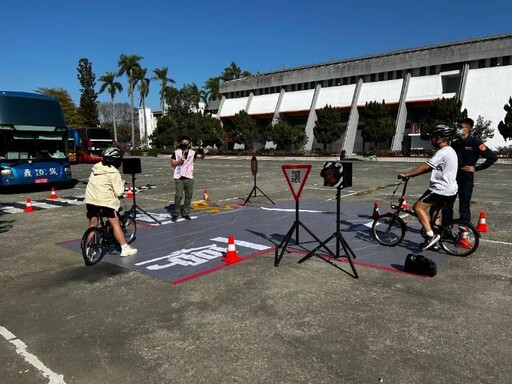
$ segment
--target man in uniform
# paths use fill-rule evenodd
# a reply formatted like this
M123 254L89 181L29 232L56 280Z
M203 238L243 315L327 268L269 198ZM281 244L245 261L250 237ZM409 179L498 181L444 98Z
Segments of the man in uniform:
M458 158L458 168L457 177L460 219L470 222L471 218L470 205L474 184L474 173L488 168L497 161L497 155L477 138L471 135L471 131L474 125L474 121L469 118L465 118L458 122L457 129L457 133L458 139L453 141L451 145L457 154ZM448 204L443 210L443 218L447 220L453 218L453 204ZM475 165L480 157L485 158L485 162Z

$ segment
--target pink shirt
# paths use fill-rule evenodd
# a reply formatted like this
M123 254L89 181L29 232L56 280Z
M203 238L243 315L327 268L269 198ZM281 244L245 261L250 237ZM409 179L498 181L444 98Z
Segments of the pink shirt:
M181 177L185 177L193 180L194 162L196 152L190 148L188 151L187 157L182 165L179 165L174 168L174 176L173 174L174 179L178 179ZM176 160L180 160L183 156L183 152L180 148L174 151L174 156Z

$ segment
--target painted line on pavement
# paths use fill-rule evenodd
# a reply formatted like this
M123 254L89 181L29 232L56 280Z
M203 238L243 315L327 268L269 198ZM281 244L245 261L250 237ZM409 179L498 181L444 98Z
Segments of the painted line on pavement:
M4 327L0 325L0 333L5 339L16 347L16 352L25 359L25 361L34 367L41 372L43 376L49 379L49 384L66 384L63 375L60 375L54 372L43 364L36 356L32 354L27 351L27 345L23 341L19 339L12 333Z

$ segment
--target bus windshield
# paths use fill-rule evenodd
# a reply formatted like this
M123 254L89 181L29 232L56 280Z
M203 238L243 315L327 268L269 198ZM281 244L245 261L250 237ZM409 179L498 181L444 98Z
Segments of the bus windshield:
M16 161L23 160L37 160L60 159L66 158L66 130L56 127L34 127L10 126L0 125L0 159Z

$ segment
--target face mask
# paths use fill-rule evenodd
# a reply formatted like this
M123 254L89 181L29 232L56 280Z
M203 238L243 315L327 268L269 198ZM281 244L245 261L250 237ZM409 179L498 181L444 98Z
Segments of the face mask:
M180 149L185 150L190 148L190 145L188 144L180 144L179 147Z

